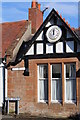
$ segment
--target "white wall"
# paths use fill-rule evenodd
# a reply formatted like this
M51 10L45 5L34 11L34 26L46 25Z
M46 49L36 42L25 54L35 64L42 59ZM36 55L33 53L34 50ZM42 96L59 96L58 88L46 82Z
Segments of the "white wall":
M37 54L43 54L43 43L38 43L37 46Z
M49 27L50 25L54 24L54 20L52 19L47 23L46 27Z
M58 42L56 45L56 53L63 53L63 42Z
M32 45L26 54L27 55L34 55L34 45Z
M74 52L74 41L68 41L70 42L66 42L66 51L67 53L72 52Z
M53 44L48 43L47 45L46 43L46 53L53 53Z
M43 30L37 38L36 41L43 40L44 39Z

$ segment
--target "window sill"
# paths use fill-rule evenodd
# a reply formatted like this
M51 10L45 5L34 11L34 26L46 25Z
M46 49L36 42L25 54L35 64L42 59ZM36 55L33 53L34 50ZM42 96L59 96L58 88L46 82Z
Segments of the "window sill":
M55 101L51 101L51 103L61 103L62 101L63 100L59 100L57 101L56 99Z
M48 103L47 99L46 101L42 100L37 102L40 103Z
M76 100L74 101L66 101L63 103L68 104L76 104Z

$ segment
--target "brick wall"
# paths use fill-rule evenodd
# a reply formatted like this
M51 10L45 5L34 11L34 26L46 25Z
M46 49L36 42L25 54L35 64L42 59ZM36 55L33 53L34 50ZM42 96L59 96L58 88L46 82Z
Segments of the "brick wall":
M38 103L37 86L37 64L44 63L48 63L48 64L62 61L69 62L75 62L77 63L77 67L76 71L80 70L79 69L78 66L80 66L80 62L78 62L77 58L74 58L70 59L56 59L56 62L55 59L41 60L29 60L29 76L24 76L23 73L25 71L11 71L9 68L8 73L8 97L20 97L21 101L20 99L20 112L23 113L21 112L31 113L33 115L39 115L54 116L58 115L59 116L64 116L72 114L78 112L79 108L79 102L80 100L78 98L80 98L80 94L79 90L80 84L79 79L80 79L78 75L77 80L78 85L77 83L78 89L77 94L77 104L71 104L63 103L65 104L56 103L52 104L50 100L51 99L49 96L49 103ZM23 67L24 65L24 61L23 61L16 66L14 67Z
M32 33L35 33L41 25L43 22L43 16L42 11L41 11L37 8L29 8L29 21L31 21L32 31Z

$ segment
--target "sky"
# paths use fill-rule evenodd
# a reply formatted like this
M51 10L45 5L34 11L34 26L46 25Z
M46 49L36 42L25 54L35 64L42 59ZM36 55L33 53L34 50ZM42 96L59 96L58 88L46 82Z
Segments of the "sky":
M52 9L53 8L59 12L59 14L61 14L64 19L65 17L66 22L67 20L68 22L71 26L72 27L78 28L79 26L79 4L80 2L71 2L73 1L65 2L60 2L56 0L56 1L54 0L54 3L53 0L51 1L47 0L49 1L46 2L40 0L39 3L41 4L41 8L42 12L47 6L48 8L49 9L45 11L43 18L44 21ZM8 0L5 1L5 0L4 1L0 3L0 22L10 22L24 20L28 20L28 8L32 7L31 6L31 0L30 2L27 0L25 1L23 0L23 3L22 1L18 1L16 2L15 0L11 2L10 0L6 1Z

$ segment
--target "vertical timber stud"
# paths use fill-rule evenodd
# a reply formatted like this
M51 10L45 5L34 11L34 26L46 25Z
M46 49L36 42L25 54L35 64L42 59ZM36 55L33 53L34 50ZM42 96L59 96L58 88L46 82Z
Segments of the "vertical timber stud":
M64 38L63 45L63 50L65 54L66 52L66 41L67 35L67 31L64 27L62 33Z
M56 44L54 42L53 47L53 52L56 53Z
M51 102L51 67L49 62L48 64L48 102L49 106Z
M37 51L36 44L36 43L34 43L34 55L36 55L36 49Z
M62 105L64 105L64 100L65 102L64 95L65 97L65 93L64 89L65 91L64 86L64 63L62 61Z
M77 43L74 39L74 52L77 52Z
M76 76L76 105L78 106L79 105L79 101L78 92L79 88L78 87L78 78ZM76 73L78 70L78 62L76 62Z

